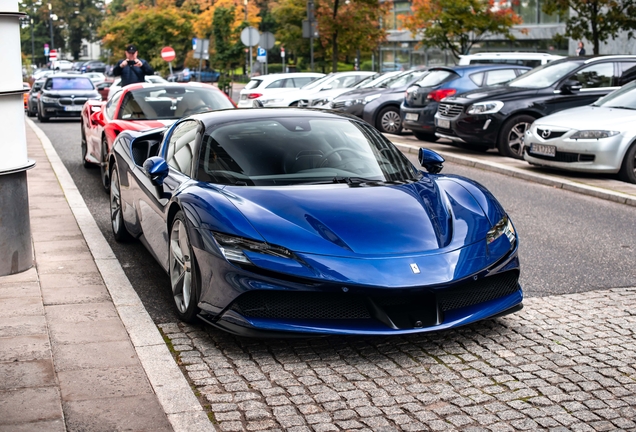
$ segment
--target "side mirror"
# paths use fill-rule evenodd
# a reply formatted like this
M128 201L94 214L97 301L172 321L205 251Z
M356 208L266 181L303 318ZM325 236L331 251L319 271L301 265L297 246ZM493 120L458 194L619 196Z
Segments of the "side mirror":
M440 173L443 167L444 159L441 155L432 150L424 148L419 148L418 158L421 166L425 168L429 173L434 174Z
M154 184L158 185L162 185L164 180L167 176L169 172L169 167L166 161L162 157L154 156L147 159L143 164L143 169L145 174Z
M567 94L573 94L581 90L582 86L578 81L574 80L567 80L562 84L561 89L562 93Z

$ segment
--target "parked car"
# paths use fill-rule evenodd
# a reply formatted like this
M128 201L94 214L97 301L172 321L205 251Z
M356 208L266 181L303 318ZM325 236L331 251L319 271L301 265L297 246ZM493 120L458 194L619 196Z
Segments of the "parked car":
M309 72L300 72L296 73L291 73L271 74L253 77L240 92L238 108L250 108L254 107L253 101L258 98L262 97L266 98L272 95L278 94L282 92L300 88L316 80L325 76L326 74Z
M438 331L521 310L523 297L519 281L518 239L513 224L499 202L479 184L463 177L440 175L444 159L432 150L420 149L419 160L425 172L418 170L387 138L361 120L324 110L286 108L263 110L226 110L183 118L170 128L143 132L127 131L118 134L110 158L111 224L115 240L139 237L168 274L178 318L192 322L197 316L216 327L233 333L254 336L268 331L271 335L317 334L394 335Z
M81 65L80 71L83 72L96 72L105 73L107 66L104 62L98 61L87 61Z
M165 84L169 82L162 77L158 75L147 75L143 78L145 82L151 84ZM116 77L113 82L109 88L108 93L108 97L113 94L114 94L121 89L121 77Z
M636 55L619 55L619 56L583 57L573 57L554 61L534 69L502 86L474 90L460 95L450 96L440 103L436 115L436 135L456 141L477 149L497 148L502 155L522 159L522 138L530 125L538 118L565 109L589 104L625 84L623 76L631 68L636 67Z
M101 97L90 79L78 74L65 74L61 73L52 75L47 77L40 91L40 96L38 100L38 107L37 114L39 122L47 122L53 117L71 117L80 118L82 107L88 100L97 101L101 100Z
M481 52L479 53L459 56L458 65L489 64L503 64L527 66L532 68L547 64L552 61L564 58L563 56L546 53L532 52Z
M306 107L332 109L332 102L334 99L342 94L358 89L378 87L395 76L402 73L401 71L393 71L374 74L363 79L350 88L336 89L319 93L311 99L307 99L299 101L299 107Z
M382 132L396 134L402 133L402 124L400 114L400 106L407 88L427 73L426 69L420 69L403 72L375 87L354 90L344 93L333 100L331 104L332 109L349 113L362 118Z
M550 167L570 171L602 173L617 173L624 182L636 183L636 82L632 82L596 101L591 105L568 109L536 120L524 135L524 159L534 165Z
M72 70L73 66L73 62L66 60L55 60L51 62L51 69L55 71L68 71Z
M27 82L23 82L23 89L24 91L23 96L24 110L27 111L28 111L28 99L31 88L31 85Z
M47 68L39 68L41 69L36 69L32 75L32 79L35 81L46 77L55 73L55 71Z
M106 77L103 73L99 72L87 72L82 75L87 77L97 85L98 84L106 81Z
M438 139L435 133L435 116L439 102L448 96L459 94L482 87L495 85L507 82L528 71L530 67L511 65L483 65L436 67L429 69L429 73L425 75L408 88L400 108L400 113L403 127L411 130L417 139L434 142Z
M351 71L349 72L338 72L329 74L308 84L297 90L287 91L282 91L257 98L253 102L254 106L263 107L280 107L299 106L301 103L305 105L309 99L315 99L332 94L334 90L349 89L362 80L370 76L375 75L375 72L367 71Z
M39 93L47 78L43 78L34 82L28 94L27 105L27 116L32 117L36 116L38 111Z
M94 164L100 165L102 184L107 191L110 186L108 175L107 156L117 135L123 130L143 130L161 127L172 124L180 118L194 113L235 107L234 103L222 92L211 85L200 83L174 83L154 84L139 83L128 85L114 93L106 102L91 100L84 105L81 114L81 143L82 159L86 168Z

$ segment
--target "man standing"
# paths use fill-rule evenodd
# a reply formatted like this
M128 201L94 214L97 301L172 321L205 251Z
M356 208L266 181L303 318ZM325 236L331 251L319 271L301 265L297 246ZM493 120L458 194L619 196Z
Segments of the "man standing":
M585 56L586 52L584 48L584 45L582 41L579 41L578 44L576 52L577 57L578 56Z
M143 83L145 76L154 74L154 71L147 61L138 58L137 46L131 44L127 46L125 52L126 58L118 63L113 69L113 76L121 76L121 87L134 83Z

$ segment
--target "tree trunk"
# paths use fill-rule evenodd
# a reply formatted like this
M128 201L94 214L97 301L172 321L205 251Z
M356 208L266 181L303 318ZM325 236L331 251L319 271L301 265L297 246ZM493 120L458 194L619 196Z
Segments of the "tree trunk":
M338 32L336 22L337 14L338 12L339 0L335 0L334 3L333 18L333 22L335 30L332 35L332 72L338 72L338 45L337 40Z
M598 15L598 5L594 4L591 16L591 21L590 19L591 25L592 36L593 48L593 55L599 55L600 47L598 27L597 23Z

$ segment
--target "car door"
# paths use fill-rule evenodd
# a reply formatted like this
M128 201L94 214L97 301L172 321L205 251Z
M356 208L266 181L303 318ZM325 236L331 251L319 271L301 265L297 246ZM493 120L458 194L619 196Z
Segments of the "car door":
M167 206L170 202L175 190L183 183L191 179L195 157L196 142L200 139L201 124L195 120L186 120L177 124L164 142L162 153L169 167L169 173L161 185L156 185L146 175L142 167L137 167L134 173L139 186L137 194L137 209L141 227L149 248L159 262L167 269L169 254L168 246L169 236L167 222Z

